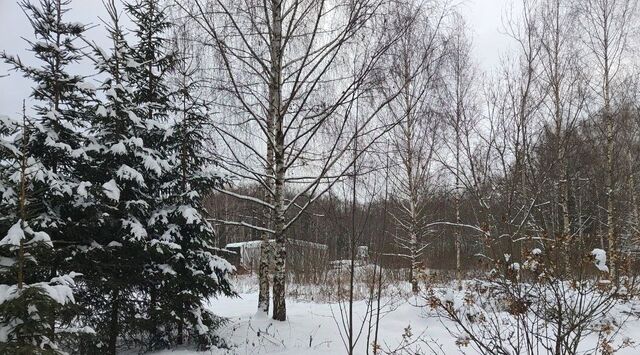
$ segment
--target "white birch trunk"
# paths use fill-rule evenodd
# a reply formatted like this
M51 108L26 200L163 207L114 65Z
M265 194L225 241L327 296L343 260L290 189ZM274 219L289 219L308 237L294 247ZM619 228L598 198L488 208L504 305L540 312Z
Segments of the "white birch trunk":
M271 41L270 45L271 57L270 87L269 88L270 108L275 140L274 155L275 164L274 201L275 210L274 233L275 242L274 259L273 295L273 320L286 321L286 264L286 238L284 234L285 223L284 188L285 183L284 142L282 102L282 81L281 83L283 54L282 41L282 0L272 0L271 11L272 24L271 29Z

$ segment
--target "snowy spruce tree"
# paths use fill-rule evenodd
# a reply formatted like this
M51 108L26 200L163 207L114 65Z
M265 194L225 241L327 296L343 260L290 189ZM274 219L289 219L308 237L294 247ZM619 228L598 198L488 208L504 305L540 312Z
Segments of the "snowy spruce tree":
M30 156L28 150L29 140L26 116L21 122L5 117L0 117L0 193L0 269L0 354L54 354L63 353L54 339L52 326L55 322L57 315L74 302L72 291L74 274L50 277L50 271L47 261L51 260L52 252L52 243L48 234L31 228L34 212L38 209L36 201L32 198L38 186L46 182L47 177L40 173L41 164Z
M216 255L212 245L213 232L202 213L201 197L220 180L203 161L199 145L201 117L189 110L188 119L178 122L174 101L177 96L169 87L166 77L175 70L177 58L164 37L171 25L156 1L145 0L124 5L135 27L132 33L135 41L130 43L120 24L119 11L113 1L106 3L110 18L108 26L112 47L108 52L95 46L94 56L100 76L105 78L99 88L105 99L97 102L92 112L91 144L86 148L93 162L84 179L92 182L86 193L95 199L93 243L85 255L88 268L84 270L86 285L82 299L88 320L96 327L100 341L94 350L114 355L119 345L140 346L147 350L166 348L190 338L203 348L213 342L212 331L219 320L203 306L207 299L220 293L231 294L227 274L232 267ZM184 160L183 152L189 153L189 161Z
M158 0L140 0L128 5L127 9L136 27L134 31L137 41L133 51L135 63L140 63L136 73L135 101L147 126L142 139L163 158L148 165L155 166L158 173L147 183L154 200L153 210L148 227L152 263L146 269L147 288L149 293L148 315L149 335L147 346L151 349L165 348L182 341L187 335L204 348L212 342L211 331L219 321L204 305L208 298L220 294L232 294L227 276L232 267L225 261L214 254L212 228L203 216L201 200L204 194L222 181L212 170L212 166L203 160L201 148L202 107L189 96L190 87L183 86L174 91L169 85L168 77L176 72L176 66L187 58L181 57L171 48L167 36L172 27L167 18L166 10ZM190 109L178 111L175 103L189 101Z
M185 37L187 33L182 29L174 29L174 51L176 58L171 77L172 107L170 119L171 135L168 146L172 169L165 179L167 193L157 226L162 233L170 235L180 247L180 253L169 264L177 276L173 283L164 288L167 293L163 294L163 308L170 311L167 320L177 326L177 343L181 344L186 337L196 340L200 347L205 347L214 342L208 330L220 323L218 318L203 306L205 300L221 294L228 296L233 294L227 276L232 269L231 265L215 254L213 227L206 221L202 200L205 194L220 186L225 181L219 174L216 162L211 151L215 148L208 139L207 130L210 118L209 112L210 106L202 87L200 61L201 55Z
M86 206L80 192L83 184L78 175L79 167L86 164L83 131L86 126L84 111L86 100L92 93L91 87L85 84L82 77L69 72L67 68L80 60L82 51L76 45L84 30L81 24L64 22L63 18L69 6L69 0L41 0L36 4L26 1L20 3L32 26L35 36L35 40L26 40L39 64L30 66L17 57L3 52L0 57L15 70L34 82L30 101L33 105L33 115L18 128L7 120L3 121L3 173L4 193L0 208L7 212L3 213L2 242L3 253L8 253L9 267L3 269L3 294L0 314L6 328L16 339L8 339L4 346L29 343L33 347L25 353L58 352L58 334L74 332L79 328L73 307L68 307L74 300L71 290L76 273L73 269L72 256L86 245L86 224L82 221ZM11 260L11 255L16 249L22 266L21 278L13 270L15 264ZM20 149L12 149L19 141ZM29 322L21 316L30 315ZM12 274L17 275L12 283Z
M92 45L98 77L103 78L98 89L103 99L96 100L89 116L92 120L89 134L91 138L86 149L93 163L83 171L83 179L90 182L83 191L95 207L87 217L92 221L91 246L83 253L76 256L77 262L83 266L84 282L78 296L86 321L95 327L99 341L86 345L88 353L115 354L119 346L137 346L144 330L146 309L144 305L146 270L152 263L148 253L151 248L147 224L155 202L149 185L162 174L162 166L169 166L156 150L148 146L145 134L149 128L135 100L135 73L140 67L133 59L132 50L127 42L121 23L120 12L114 1L105 2L109 19L106 25L112 46L108 52L96 45Z
M171 108L169 91L165 75L170 73L175 62L175 54L167 50L164 36L170 27L157 0L139 0L126 4L126 9L135 27L133 31L136 41L132 48L132 61L137 67L132 81L133 99L144 127L139 136L147 149L155 154L145 160L145 168L154 172L145 175L144 180L149 196L153 201L149 206L150 216L145 222L148 262L143 273L145 282L141 285L145 291L144 346L149 350L167 348L172 342L170 325L167 320L175 311L164 306L164 289L174 281L178 273L170 266L180 252L179 247L173 234L164 230L164 222L168 222L169 210L165 209L165 201L171 192L168 187L172 169L170 158L173 137L169 121Z

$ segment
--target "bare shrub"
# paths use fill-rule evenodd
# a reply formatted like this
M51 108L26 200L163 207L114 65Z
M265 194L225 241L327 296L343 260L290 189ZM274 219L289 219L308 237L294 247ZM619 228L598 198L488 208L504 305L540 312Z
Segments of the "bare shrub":
M561 277L555 263L544 255L540 249L533 249L522 264L510 261L510 256L506 254L499 260L494 261L495 267L486 278L466 282L462 292L455 292L450 289L431 289L425 296L430 307L435 310L460 347L470 347L483 354L529 354L553 354L608 353L631 344L630 339L620 339L620 330L630 314L623 311L636 288L632 279L625 278L617 285L609 281L603 251L599 250L581 260L579 271L570 278ZM595 344L587 343L587 339L598 339Z

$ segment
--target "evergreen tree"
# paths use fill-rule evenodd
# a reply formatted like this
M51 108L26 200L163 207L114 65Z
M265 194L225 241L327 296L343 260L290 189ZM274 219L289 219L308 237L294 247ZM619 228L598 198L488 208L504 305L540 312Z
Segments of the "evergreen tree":
M119 13L113 0L106 3L110 19L107 26L113 46L108 53L94 45L94 54L97 70L104 79L99 88L105 99L97 101L92 113L91 142L86 148L91 160L91 167L85 170L83 180L92 182L86 189L95 207L91 217L93 228L91 246L84 254L76 256L77 262L86 265L83 290L80 301L86 311L86 320L95 326L100 341L90 350L94 353L115 354L120 341L150 349L166 348L177 343L187 335L204 345L212 343L211 331L219 320L202 306L209 297L220 293L231 294L227 274L231 266L217 256L211 247L212 229L202 216L201 195L220 179L190 165L185 170L180 166L178 126L173 125L172 95L165 77L175 68L176 56L167 50L164 35L170 24L156 2L147 0L125 6L135 25L135 45L129 44L120 24ZM194 133L191 144L202 136Z
M31 319L38 319L40 326L25 330L46 341L38 345L32 337L34 347L57 349L56 334L72 330L71 325L77 326L74 309L58 306L74 300L69 287L73 285L72 277L76 275L68 261L72 255L86 245L86 225L81 221L86 207L81 191L84 183L78 177L78 168L85 163L87 157L82 145L84 141L83 132L87 125L83 114L87 98L92 92L92 88L83 82L83 77L68 73L68 67L79 61L82 55L75 42L82 36L84 25L64 22L62 17L68 10L69 0L40 0L37 5L25 0L20 4L34 30L35 40L28 42L34 55L40 62L39 66L29 66L18 57L2 53L0 58L34 82L34 89L30 97L34 100L34 115L29 124L29 136L21 144L21 151L26 163L22 167L22 175L25 181L23 198L34 202L24 205L24 217L16 218L9 215L6 220L14 219L14 224L9 228L3 243L10 253L18 239L29 248L17 248L34 256L24 263L23 276L26 285L39 285L24 290L38 290L24 302L13 302L5 305L0 313L9 312L27 314L32 311ZM4 208L10 209L14 203L9 199L2 202ZM11 175L15 183L18 172ZM38 304L30 303L29 299L38 300ZM30 294L26 291L13 294ZM30 266L37 260L37 267Z
M26 1L21 4L30 19L37 37L31 44L34 55L44 63L38 67L27 66L18 57L2 54L3 59L36 83L32 96L36 103L28 137L24 135L27 125L7 119L0 120L0 201L0 232L3 237L0 243L0 303L2 347L3 353L25 348L24 353L56 353L61 348L53 335L84 323L96 327L98 341L65 343L65 347L74 352L115 354L120 345L157 349L180 343L187 337L203 348L213 343L212 329L221 321L203 305L211 296L233 295L227 276L232 267L215 253L213 227L205 220L201 197L223 180L215 173L215 163L205 155L205 125L208 107L204 101L194 96L195 88L185 56L179 57L171 50L165 37L171 26L157 0L143 0L124 5L134 24L135 45L130 45L122 28L114 0L105 2L111 19L107 25L113 47L107 52L93 45L94 59L101 83L98 89L86 84L80 76L70 74L67 68L83 57L75 43L82 36L84 26L61 21L69 5L69 0L41 0L37 7ZM166 78L173 72L181 79L173 93ZM83 274L76 289L78 306L74 308L73 279L77 272Z
M144 270L145 310L144 329L146 334L145 347L151 349L167 348L171 342L169 332L162 320L168 311L160 307L160 298L161 288L175 278L175 273L169 266L169 261L177 251L177 246L172 236L161 233L160 229L154 227L164 216L163 201L168 194L165 182L171 169L167 147L173 138L168 119L170 111L170 93L166 83L165 74L170 72L175 62L175 57L172 52L168 52L165 43L164 33L171 25L156 0L139 0L126 4L126 10L135 26L132 32L136 40L132 48L132 61L138 66L133 79L133 102L138 107L144 129L140 133L140 137L147 148L155 152L155 156L146 161L147 167L153 169L153 173L145 176L146 186L153 201L148 207L152 214L145 224L148 262Z
M41 0L37 6L27 1L22 2L21 6L27 15L35 33L36 41L28 41L35 57L43 63L39 67L27 65L18 57L2 53L0 57L18 71L35 83L31 96L36 102L34 107L35 115L33 132L26 148L30 155L42 164L42 173L48 177L47 183L43 183L37 197L41 204L33 221L53 238L54 242L69 237L78 237L82 233L71 233L78 219L76 215L83 212L82 195L77 193L78 189L82 184L78 179L78 166L85 163L86 156L83 145L85 138L82 133L87 127L84 112L88 98L93 92L93 88L83 81L83 77L69 73L67 68L81 59L82 53L75 43L82 35L84 28L82 24L62 22L62 17L68 10L70 0Z
M172 75L172 138L168 147L170 153L172 170L166 176L167 194L164 199L163 216L156 227L165 234L169 234L176 244L180 246L179 252L170 261L169 265L177 276L163 288L161 307L168 311L166 321L177 329L176 343L181 344L187 333L203 349L214 342L210 330L217 326L220 320L204 307L204 302L209 298L223 294L228 296L233 295L227 275L233 269L226 261L215 254L213 229L206 219L202 201L205 194L223 183L223 179L218 173L210 151L213 147L209 141L206 129L209 119L209 103L202 98L206 96L200 85L200 63L201 53L197 53L185 38L186 32L180 28L174 36L174 45L177 58Z
M138 39L134 51L134 61L141 64L136 73L135 102L141 109L147 128L144 132L143 141L148 142L163 157L157 164L159 174L147 183L154 198L153 211L148 225L150 245L149 256L153 262L145 269L149 298L148 313L149 349L165 348L182 341L186 330L203 347L212 343L211 332L219 320L202 306L208 298L221 293L232 294L227 276L232 266L216 255L213 246L213 230L203 216L201 199L205 191L221 181L206 165L199 150L200 130L203 116L199 109L189 109L178 124L174 122L176 93L170 90L167 79L170 74L175 73L176 65L185 59L177 56L175 51L170 50L166 35L173 25L167 19L166 11L157 0L140 0L128 5L127 9L136 27L134 33ZM184 87L180 95L201 108L201 103L192 100L188 95L189 87Z
M52 354L63 353L51 335L53 331L52 327L58 314L74 301L72 290L74 273L51 278L48 266L44 261L51 259L52 243L48 233L31 229L31 223L37 204L33 198L37 186L47 182L48 176L41 174L42 165L37 161L28 155L29 139L26 117L20 122L4 117L0 117L0 190L2 198L0 204L0 249L0 354Z
M162 162L158 152L150 148L145 136L147 125L142 111L134 101L136 92L134 83L140 64L135 62L121 25L119 12L113 0L105 3L110 20L106 25L112 45L109 53L94 45L94 58L99 76L104 78L99 88L105 99L97 100L91 114L90 144L86 147L92 162L91 166L83 171L85 180L92 182L86 190L96 208L88 215L93 225L91 247L84 253L76 256L77 262L85 266L82 270L85 282L79 300L85 311L86 321L95 326L99 339L88 352L94 353L116 354L119 339L129 346L138 345L145 322L144 294L145 270L151 262L149 258L149 237L146 226L154 203L149 182L158 178L167 162Z

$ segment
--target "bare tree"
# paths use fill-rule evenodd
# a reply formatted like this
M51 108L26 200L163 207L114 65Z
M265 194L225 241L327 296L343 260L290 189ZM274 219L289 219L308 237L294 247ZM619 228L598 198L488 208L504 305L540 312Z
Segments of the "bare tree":
M468 32L467 26L461 15L456 14L453 18L453 29L447 53L446 77L442 92L441 101L445 110L448 125L453 131L454 137L452 145L445 139L445 144L453 154L454 164L444 164L454 174L454 196L455 224L461 224L461 203L464 193L463 170L467 164L462 161L465 157L465 136L468 143L470 129L477 122L478 110L477 82L478 78L477 69L471 56L472 44ZM460 228L455 228L455 242L456 276L458 287L462 288L462 263L461 259L462 235Z
M541 50L541 45L538 39L539 34L536 25L538 7L539 1L522 1L520 15L509 19L505 24L507 34L516 41L518 48L515 67L511 73L509 68L505 68L505 74L506 92L508 96L508 108L514 128L513 137L514 170L513 185L509 194L509 221L512 226L512 238L517 240L530 222L532 207L535 203L535 192L530 189L528 185L529 178L536 179L540 178L530 176L529 161L533 138L532 125L543 98L539 91L539 58Z
M305 210L336 182L348 170L352 160L345 153L356 135L378 137L388 130L387 126L377 124L376 115L395 95L373 101L368 116L361 119L358 128L350 133L340 129L329 132L328 128L344 127L355 100L375 87L380 79L380 59L401 31L387 27L383 14L387 4L382 0L335 1L323 0L284 0L261 1L192 0L189 7L182 1L176 2L191 20L198 24L202 35L201 42L210 47L220 66L214 68L212 75L217 89L226 93L220 103L225 109L217 130L226 149L223 166L233 175L262 186L267 197L256 198L225 190L220 191L232 197L254 203L270 211L270 224L261 226L241 221L222 221L226 223L252 228L275 238L275 260L273 282L273 319L286 320L285 286L286 232ZM293 193L292 199L285 199L286 190ZM262 297L260 309L265 309Z
M350 214L348 241L348 263L347 268L348 286L348 294L344 303L339 301L340 319L342 326L339 325L340 334L348 354L353 355L356 347L368 322L367 318L372 316L370 311L373 307L372 299L368 300L365 315L358 325L354 312L356 280L357 273L361 274L368 266L364 263L359 263L359 258L358 253L366 225L371 215L371 203L369 202L363 216L359 216L359 206L362 200L373 200L377 193L376 186L364 187L360 186L367 171L365 164L358 158L362 155L359 151L359 139L356 138L352 143L353 164L350 174L350 189L345 189L350 196ZM356 110L355 125L357 130L357 113L361 110ZM349 200L349 198L345 198L345 202ZM345 180L345 185L349 183Z
M616 124L613 93L616 84L620 77L622 69L622 63L628 49L627 41L631 24L637 7L637 2L633 0L586 0L579 2L581 11L580 17L585 34L585 41L587 49L591 52L591 58L598 75L596 91L600 98L601 110L606 126L606 144L605 149L607 173L605 191L607 198L606 217L608 249L610 260L611 277L616 280L618 268L618 254L614 200L615 189L614 182L614 137Z
M560 235L558 248L563 251L563 270L568 273L570 264L570 252L569 248L572 238L572 222L569 208L571 179L567 152L570 136L575 129L579 119L583 117L586 100L586 78L580 64L580 51L577 45L576 16L573 5L569 1L555 0L546 0L540 4L541 9L540 20L540 40L542 47L540 55L541 79L546 98L541 111L550 117L550 137L554 152L554 158L551 162L555 196L557 203L552 204L551 227L547 229L551 235ZM562 228L554 228L558 219ZM561 211L556 212L556 205Z
M398 199L399 211L392 216L403 233L396 238L399 245L405 252L399 255L409 260L410 265L409 278L414 293L418 292L418 272L424 249L427 245L425 241L426 230L424 226L427 218L424 201L429 190L429 182L433 169L433 156L437 141L439 125L439 115L434 106L437 100L437 87L440 81L440 66L444 57L444 44L441 26L447 12L436 1L417 4L413 2L398 5L393 16L395 26L403 26L413 16L417 16L417 20L408 29L393 48L391 55L391 74L385 88L403 87L399 95L388 105L388 113L391 120L401 122L392 132L390 139L392 151L399 169L394 169L390 175L394 192Z

